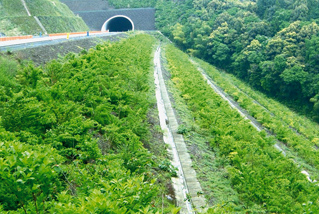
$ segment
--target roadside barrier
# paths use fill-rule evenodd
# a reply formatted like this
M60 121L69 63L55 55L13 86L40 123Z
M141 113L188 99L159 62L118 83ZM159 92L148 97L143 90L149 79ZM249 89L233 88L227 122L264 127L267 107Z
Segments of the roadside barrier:
M34 37L32 35L28 35L26 36L21 36L7 37L0 37L0 41L6 41L17 40L26 39L30 39Z
M44 35L40 34L40 37L44 37L47 36L51 37L60 36L65 36L68 40L70 35L81 35L88 36L93 34L102 33L102 31L86 31L84 32L80 32L64 33L60 33L50 34ZM26 39L31 39L35 36L31 35L25 35L27 36L22 36L4 37L0 37L0 42L3 41L21 40Z
M81 35L81 34L89 36L91 34L102 33L102 31L86 31L84 32L78 32L66 33L62 33L48 34L49 37L60 36L67 36L69 33L70 37L72 35Z

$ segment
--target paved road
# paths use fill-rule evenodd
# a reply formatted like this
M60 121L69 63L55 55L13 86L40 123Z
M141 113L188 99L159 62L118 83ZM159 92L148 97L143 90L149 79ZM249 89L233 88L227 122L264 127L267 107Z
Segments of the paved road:
M28 48L32 48L45 45L50 45L57 44L62 42L78 40L90 38L95 37L112 36L120 33L116 32L102 32L100 33L93 33L88 37L86 33L84 34L70 35L68 40L65 35L63 36L57 36L51 37L47 36L39 37L35 37L31 39L14 40L10 41L1 41L0 44L0 51L12 51L24 49Z

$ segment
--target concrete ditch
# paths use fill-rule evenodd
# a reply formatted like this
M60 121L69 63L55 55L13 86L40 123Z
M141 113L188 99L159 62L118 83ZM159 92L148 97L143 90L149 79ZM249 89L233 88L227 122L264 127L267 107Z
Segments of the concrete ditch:
M35 20L39 26L43 31L44 34L47 34L47 31L46 30L40 21L37 16L33 16ZM23 5L29 17L30 15L31 17L31 14L26 4L25 0L21 0L21 2Z
M173 185L175 190L175 195L177 203L177 206L181 207L180 213L187 214L202 212L206 212L206 205L205 198L201 195L202 189L197 179L195 170L192 167L192 162L182 135L177 133L178 128L178 124L168 93L162 73L160 55L161 49L159 45L154 56L154 64L155 68L154 72L156 91L157 104L158 108L161 128L164 132L163 139L169 146L168 152L171 156L171 162L173 166L177 168L178 178L172 178Z
M200 73L201 73L203 77L214 91L225 100L227 101L230 106L234 109L238 111L241 116L250 121L250 123L256 130L260 132L260 131L265 130L269 136L272 135L270 131L264 127L253 117L249 115L249 114L245 109L241 108L239 104L235 101L218 86L208 75L199 65L198 63L191 59L189 59L191 63L195 65ZM285 157L286 155L286 151L284 151L289 149L280 141L278 139L277 142L274 146L277 150L281 152ZM311 182L317 182L311 180L310 175L306 170L302 170L301 173L305 175L306 175L308 181ZM296 163L298 161L294 160L295 164Z

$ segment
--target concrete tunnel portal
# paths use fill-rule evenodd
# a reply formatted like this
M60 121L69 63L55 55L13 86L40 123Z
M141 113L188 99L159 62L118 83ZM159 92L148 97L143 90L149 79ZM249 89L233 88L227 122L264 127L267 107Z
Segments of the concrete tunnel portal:
M123 15L117 15L108 19L103 25L101 29L101 31L118 32L133 31L134 29L134 24L132 20L128 17Z

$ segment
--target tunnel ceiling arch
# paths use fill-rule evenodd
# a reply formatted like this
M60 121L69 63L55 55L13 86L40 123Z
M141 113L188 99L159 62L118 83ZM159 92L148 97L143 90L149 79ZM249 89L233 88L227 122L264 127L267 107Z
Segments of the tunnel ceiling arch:
M101 29L101 31L106 31L108 30L110 32L117 32L130 31L130 30L134 31L134 24L132 20L128 17L123 15L117 15L110 18L105 22L104 23Z

